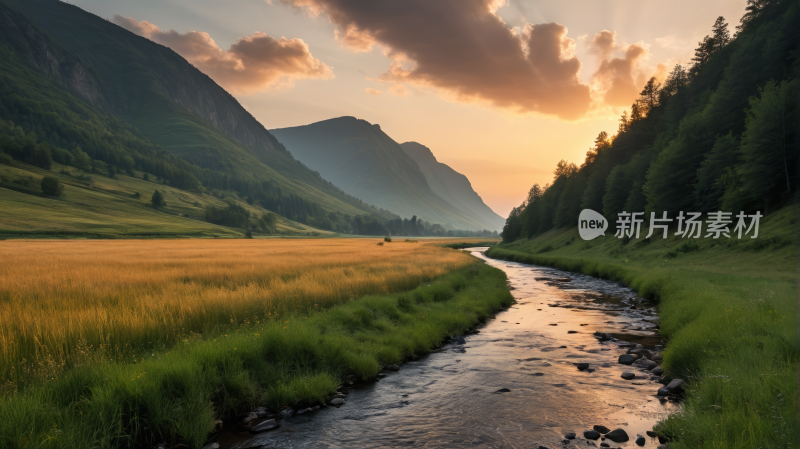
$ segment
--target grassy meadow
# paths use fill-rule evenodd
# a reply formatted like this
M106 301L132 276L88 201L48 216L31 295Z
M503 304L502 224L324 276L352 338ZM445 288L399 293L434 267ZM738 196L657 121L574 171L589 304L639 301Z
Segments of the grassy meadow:
M582 241L576 228L553 230L532 239L521 239L489 249L488 254L492 257L555 267L624 282L634 288L642 295L659 301L660 331L667 342L663 365L669 376L689 380L688 393L681 412L670 416L659 424L658 429L673 438L670 448L691 449L708 448L723 449L780 448L794 447L795 405L795 365L800 359L796 345L797 251L798 207L789 206L762 219L758 239L699 239L689 242L676 237L643 239L626 241L613 237L613 231L593 241Z
M291 312L305 313L326 309L366 295L408 290L420 283L472 263L468 254L427 245L399 242L377 246L377 239L273 240L81 240L39 241L7 240L0 244L0 379L18 384L33 378L52 377L74 365L87 347L116 360L134 359L146 351L163 348L194 334L203 334L260 322Z
M372 379L384 365L429 352L448 335L462 333L512 301L504 274L462 252L420 243L362 240L317 239L311 240L222 240L0 241L0 339L5 383L0 399L0 448L92 448L147 447L163 441L199 449L207 440L216 419L229 418L263 404L276 411L285 406L320 403L331 396L342 379Z

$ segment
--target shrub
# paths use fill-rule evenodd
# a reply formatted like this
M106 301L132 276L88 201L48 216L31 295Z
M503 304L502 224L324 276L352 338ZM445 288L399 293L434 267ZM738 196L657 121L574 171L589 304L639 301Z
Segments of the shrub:
M41 182L41 189L45 194L57 196L62 194L64 188L57 178L50 176L45 176Z
M138 199L142 196L141 195L140 192L136 192L133 194L133 198Z
M253 238L251 230L247 229L245 234L246 238L251 239Z
M152 205L154 208L158 208L166 206L166 202L163 195L159 190L155 190L151 198Z
M386 242L390 242L392 241L391 237L387 236L385 238L384 236L384 241Z
M384 244L384 242L378 242L377 245L379 246L383 246Z

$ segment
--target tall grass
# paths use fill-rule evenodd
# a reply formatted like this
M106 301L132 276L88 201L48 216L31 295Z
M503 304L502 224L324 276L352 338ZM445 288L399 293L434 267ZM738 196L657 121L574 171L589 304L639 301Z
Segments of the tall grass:
M431 246L405 245L376 246L372 240L268 240L18 241L0 241L0 383L19 387L30 379L51 378L70 368L98 358L133 361L149 350L166 348L190 336L261 322L290 311L323 310L368 294L398 292L471 263L468 255Z
M278 319L250 324L224 333L188 338L165 350L155 351L136 363L123 363L101 360L90 366L77 366L51 381L31 386L0 401L0 448L127 448L150 447L165 440L172 446L183 442L193 449L203 446L216 418L232 418L257 406L265 405L276 411L283 407L317 403L330 397L343 377L373 378L385 364L398 363L411 356L423 354L440 344L446 335L461 333L512 301L503 272L468 258L468 265L444 276L425 282L408 292L369 295L326 310L310 310L306 313L286 312Z

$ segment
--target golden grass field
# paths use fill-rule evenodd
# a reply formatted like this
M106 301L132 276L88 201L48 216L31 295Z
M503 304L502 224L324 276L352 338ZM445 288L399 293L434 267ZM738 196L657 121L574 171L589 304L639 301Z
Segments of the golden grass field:
M186 240L61 240L39 241L10 240L0 242L0 383L53 374L70 367L88 352L103 351L105 357L121 359L149 348L163 348L190 335L241 326L290 313L330 307L370 293L389 293L413 288L420 283L470 263L470 256L462 252L419 243L395 242L379 246L376 239L272 240Z

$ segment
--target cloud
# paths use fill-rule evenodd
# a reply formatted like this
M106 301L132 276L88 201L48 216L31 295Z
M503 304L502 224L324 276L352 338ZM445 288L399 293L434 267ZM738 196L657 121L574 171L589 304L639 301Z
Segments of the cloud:
M506 0L408 0L401 2L390 0L357 1L349 0L280 0L285 4L304 10L312 16L325 15L337 28L336 37L343 45L356 51L367 51L377 44L391 60L388 71L379 78L386 82L434 88L443 96L453 101L482 104L522 113L531 112L553 115L566 119L579 119L590 109L590 88L579 80L581 64L572 53L576 41L567 37L567 27L556 23L534 25L528 24L514 33L495 12Z
M371 88L367 88L363 91L366 92L368 94L377 96L383 94L383 91L378 90Z
M306 43L300 39L274 38L262 32L257 32L250 36L240 37L227 51L220 48L208 33L192 31L182 34L174 30L165 31L147 21L137 21L133 18L114 15L113 22L134 33L171 48L232 93L251 93L284 86L290 86L295 79L308 78L328 79L333 77L332 69L312 56Z
M592 78L592 83L595 93L605 105L614 107L629 106L638 96L648 78L660 70L663 71L663 67L653 69L645 64L650 55L647 45L641 42L625 46L617 43L615 31L604 30L595 35L594 39L588 44L589 49L601 59L600 65ZM621 52L621 56L613 56Z
M683 52L690 48L685 40L681 39L674 35L668 35L660 38L656 38L655 41L658 45L670 51Z

